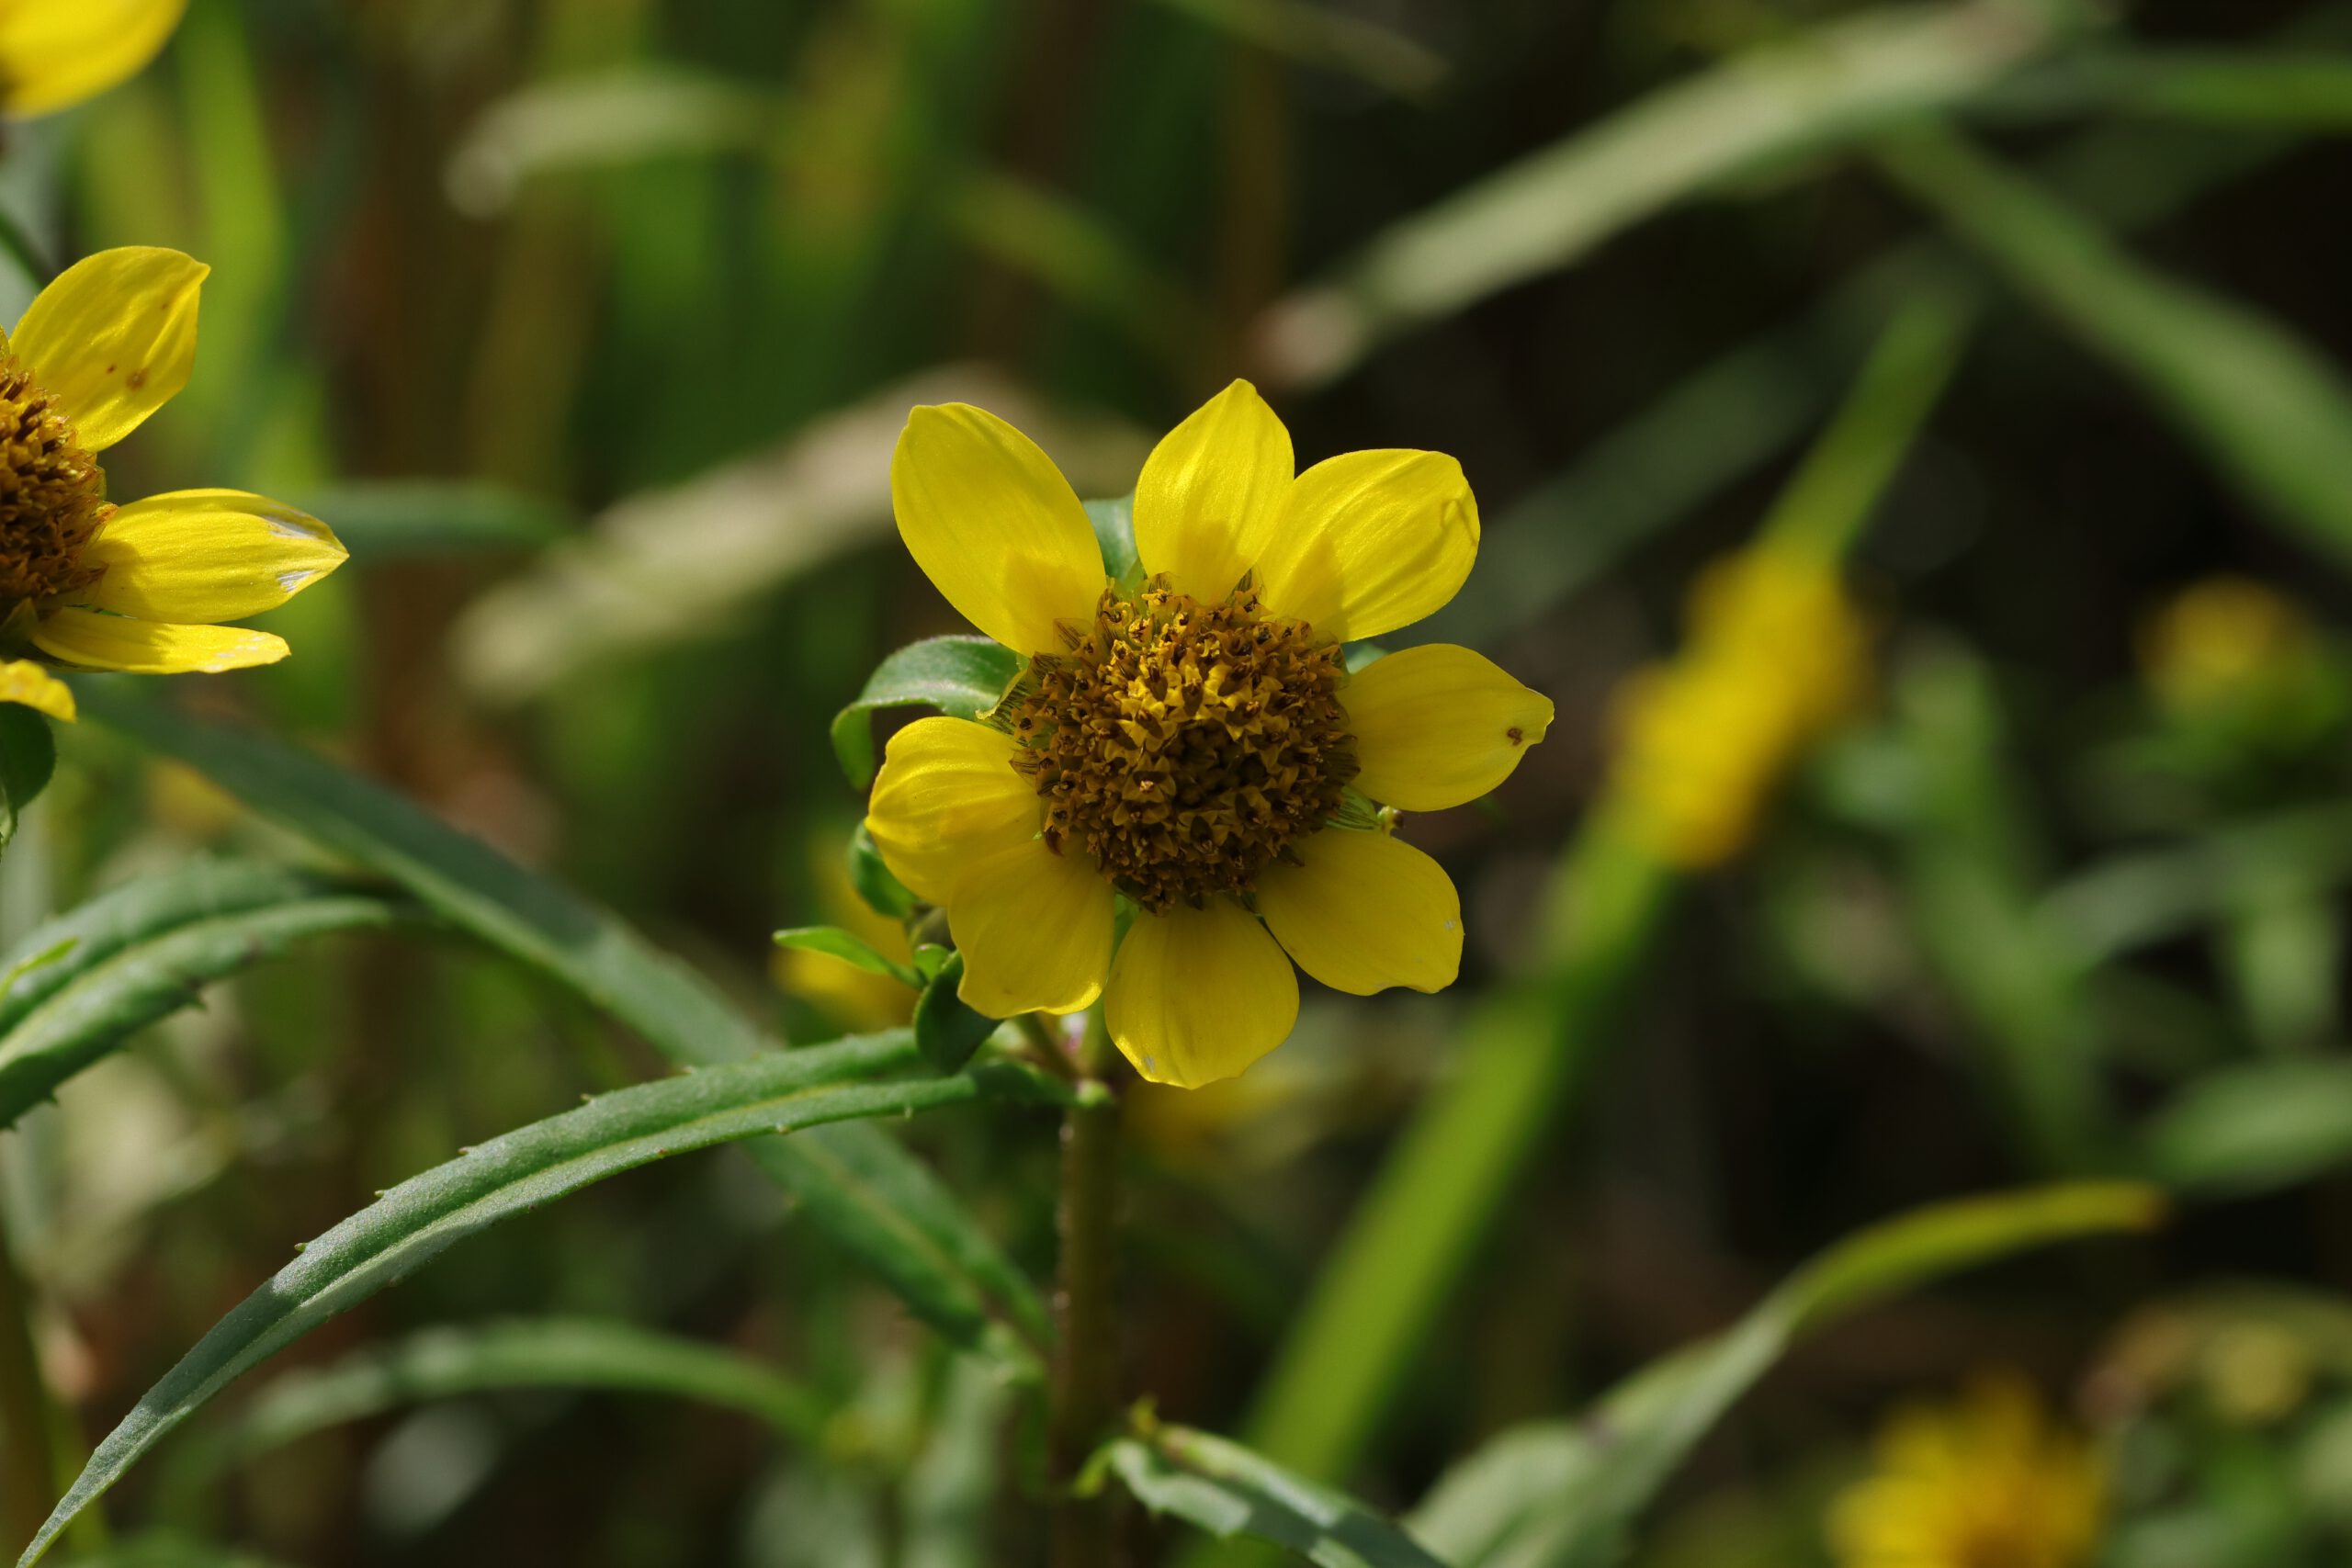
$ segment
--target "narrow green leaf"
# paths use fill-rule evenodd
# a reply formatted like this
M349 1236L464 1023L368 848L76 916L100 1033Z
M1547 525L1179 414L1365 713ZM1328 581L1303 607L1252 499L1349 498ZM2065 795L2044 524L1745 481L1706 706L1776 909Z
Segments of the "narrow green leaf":
M263 1390L228 1428L200 1446L201 1461L209 1472L331 1427L377 1416L405 1404L515 1388L565 1388L633 1392L678 1397L739 1411L811 1448L822 1442L831 1413L828 1403L810 1389L741 1353L624 1323L586 1319L520 1319L427 1330L359 1351L329 1365L289 1371Z
M926 1062L942 1073L958 1072L998 1027L1001 1021L983 1015L964 1003L956 994L965 969L960 953L948 954L934 975L924 984L913 1021L919 1047Z
M1155 1426L1144 1435L1116 1438L1104 1452L1108 1463L1132 1493L1156 1512L1176 1515L1220 1540L1240 1535L1290 1548L1322 1568L1447 1568L1403 1530L1343 1494L1305 1480L1238 1445L1212 1435L1179 1427Z
M399 885L442 919L581 994L682 1066L741 1060L766 1051L773 1043L707 980L652 947L615 916L518 866L378 784L255 733L211 725L132 696L116 682L85 680L76 683L84 715L193 767L299 833ZM1003 1328L1035 1347L1050 1338L1049 1321L1034 1288L930 1170L877 1128L846 1125L748 1145L751 1157L798 1200L802 1212L874 1269L924 1318L959 1346L995 1357L1017 1353Z
M849 877L854 891L869 908L888 918L903 920L914 912L918 900L898 879L884 862L863 820L853 830L846 850Z
M1392 335L1454 312L1509 286L1574 263L1615 233L1702 191L1771 164L1849 144L1918 114L1962 102L1987 89L2047 42L2047 30L2020 6L1976 2L1883 7L1779 41L1663 88L1609 118L1459 191L1374 238L1338 276L1279 301L1261 327L1263 350L1274 378L1294 384L1317 384L1341 374Z
M48 720L43 715L20 704L0 702L0 851L14 836L20 815L45 788L53 773L55 759L54 742Z
M1507 1431L1448 1472L1407 1521L1415 1533L1457 1568L1600 1568L1617 1560L1634 1518L1715 1422L1799 1339L1878 1302L1958 1270L2054 1241L2149 1228L2162 1215L2162 1199L2152 1188L2085 1182L1936 1205L1862 1231L1815 1259L1727 1332L1655 1363L1627 1379L1581 1419L1532 1424Z
M2352 561L2352 389L2340 372L2288 330L2256 311L2157 272L2114 245L2098 228L2036 186L1948 133L1922 129L1886 144L1883 166L2006 272L2018 288L2131 378L2256 505L2341 561Z
M825 954L842 960L869 973L897 980L913 989L921 989L924 977L910 966L888 958L855 933L841 927L820 926L786 929L775 932L775 941L783 947Z
M0 964L0 1126L9 1125L68 1077L109 1053L140 1028L195 1003L204 985L274 956L297 939L342 931L381 928L423 919L423 910L402 897L250 862L200 862L125 884L32 931Z
M831 737L837 758L854 785L861 789L872 782L876 766L869 716L880 709L914 705L928 706L953 716L971 718L992 710L1022 670L1022 657L987 638L974 636L949 636L917 641L892 653L875 670L859 696L841 711L832 723Z
M2160 1180L2187 1190L2224 1194L2247 1193L2290 1185L2352 1160L2352 1060L2330 1057L2282 1060L2225 1067L2202 1076L2157 1113L2143 1132L2151 1168Z
M897 1030L800 1051L778 1052L604 1095L575 1110L508 1133L401 1184L318 1238L215 1325L110 1433L24 1553L19 1565L36 1562L61 1530L173 1428L235 1378L321 1324L403 1278L458 1241L608 1177L684 1152L851 1119L899 1114L986 1098L1043 1101L1058 1092L1047 1080L1004 1066L986 1067L957 1076L874 1081L919 1064L911 1032Z
M1141 570L1134 535L1133 495L1114 499L1089 501L1083 503L1097 538L1106 574L1113 581L1124 580Z
M448 164L447 184L451 200L467 212L485 217L506 210L525 184L557 174L636 164L661 158L756 150L772 136L778 107L773 98L722 76L675 66L638 65L528 85L490 105L466 134Z

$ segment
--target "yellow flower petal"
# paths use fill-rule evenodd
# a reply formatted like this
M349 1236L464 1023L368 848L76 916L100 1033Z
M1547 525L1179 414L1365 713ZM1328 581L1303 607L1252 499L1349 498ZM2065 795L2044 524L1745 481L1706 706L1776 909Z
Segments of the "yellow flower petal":
M72 722L77 717L73 691L31 660L0 660L0 702L27 705L60 721Z
M972 865L957 885L948 912L950 929L966 966L957 995L966 1004L989 1016L1003 1018L1035 1010L1065 1014L1081 1010L1100 996L1110 963L1114 911L1112 886L1082 856L1057 854L1037 840L990 853Z
M62 609L35 623L31 640L45 652L67 662L92 668L147 673L217 672L275 662L288 656L288 646L275 635L243 628L153 623L74 609Z
M1361 769L1354 782L1371 798L1410 811L1433 811L1461 805L1486 795L1508 778L1528 749L1544 739L1555 713L1553 702L1521 684L1485 657L1459 646L1437 643L1388 655L1352 675L1340 694Z
M1369 995L1396 985L1432 993L1450 986L1458 976L1464 940L1459 896L1446 873L1429 855L1385 832L1327 829L1292 846L1303 864L1276 862L1257 877L1257 904L1269 930L1301 968L1329 987L1355 995Z
M1398 450L1348 453L1316 465L1298 476L1288 491L1273 535L1257 564L1261 598L1271 612L1307 622L1317 631L1342 641L1373 637L1419 619L1450 602L1471 570L1480 535L1476 505L1457 461L1442 454Z
M84 593L82 604L145 620L169 622L222 622L241 619L276 607L344 561L345 551L327 526L296 509L257 495L225 489L173 492L137 502L118 510L81 557L83 564L104 567L104 576Z
M149 62L170 37L185 8L185 0L13 0L0 6L0 113L17 118L51 113L96 96L129 78Z
M942 716L918 719L891 737L869 803L866 826L887 865L908 888L931 904L947 905L958 879L977 862L1000 850L1035 840L1042 822L1044 806L1032 783L1011 767L1016 749L1009 736L975 722Z
M1282 500L1295 474L1293 449L1288 431L1250 382L1238 379L1163 437L1142 468L1134 500L1135 539L1140 562L1148 574L1168 574L1174 589L1208 603L1221 602L1255 561L1272 534Z
M983 634L1017 651L1061 653L1067 645L1056 628L1057 620L1090 625L1106 580L1096 538L1080 502L1062 475L1035 445L1003 420L967 404L914 408L899 440L891 466L892 496L899 529L913 558L950 604Z
M199 289L209 267L176 251L154 247L122 247L99 253L75 264L45 288L26 310L10 340L10 348L71 421L81 446L94 453L126 436L187 384L195 355Z
M1298 1011L1298 984L1289 957L1250 913L1231 899L1219 897L1199 911L1179 904L1163 915L1138 914L1117 953L1106 994L1104 1020L1115 1043L1140 1074L1152 1081L1190 1088L1238 1075L1289 1036Z

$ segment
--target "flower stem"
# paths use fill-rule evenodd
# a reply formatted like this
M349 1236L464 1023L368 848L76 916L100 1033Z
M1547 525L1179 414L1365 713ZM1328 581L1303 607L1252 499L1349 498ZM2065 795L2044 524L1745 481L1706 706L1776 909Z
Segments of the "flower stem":
M1125 1562L1119 1511L1114 1493L1080 1496L1073 1486L1094 1450L1110 1433L1119 1404L1116 1293L1116 1213L1118 1198L1120 1105L1102 1080L1112 1057L1097 1014L1080 1051L1081 1095L1066 1113L1062 1132L1062 1183L1058 1216L1060 1252L1057 1308L1058 1337L1053 1367L1048 1436L1050 1475L1057 1493L1051 1526L1053 1568L1116 1568Z

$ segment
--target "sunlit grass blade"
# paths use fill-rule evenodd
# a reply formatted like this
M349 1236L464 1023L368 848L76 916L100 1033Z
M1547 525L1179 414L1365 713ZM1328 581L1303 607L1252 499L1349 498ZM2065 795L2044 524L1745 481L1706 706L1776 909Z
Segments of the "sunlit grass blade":
M1449 69L1444 59L1403 33L1324 0L1161 0L1162 4L1223 29L1259 47L1305 64L1342 72L1402 97L1420 97L1440 85Z
M85 714L197 769L254 807L329 850L399 885L442 919L574 990L682 1066L711 1065L764 1054L773 1043L705 978L654 948L614 915L519 866L375 783L257 735L203 723L98 681L78 686ZM922 1164L876 1129L845 1126L791 1141L755 1141L748 1151L768 1174L799 1198L803 1210L890 1283L916 1312L958 1344L996 1354L1006 1348L991 1324L1003 1324L1034 1346L1047 1337L1046 1314L1032 1285Z
M2285 328L2248 308L2165 276L2119 249L2094 223L1949 133L1922 129L1887 144L1881 161L1897 180L1999 266L2020 289L2132 378L2250 501L2341 562L2352 562L2352 388L2339 371Z
M740 1411L797 1443L821 1444L831 1406L815 1392L741 1352L620 1322L591 1319L534 1318L434 1328L356 1352L328 1365L288 1372L265 1388L230 1426L194 1451L207 1473L339 1425L366 1420L407 1404L500 1390L547 1388L639 1393L678 1398Z
M2223 1197L2288 1187L2352 1160L2352 1063L2336 1057L2307 1057L2222 1067L2204 1074L2160 1111L2143 1130L2151 1176L2186 1192Z
M897 1082L872 1080L920 1065L910 1032L894 1031L796 1052L778 1052L604 1095L577 1109L505 1134L389 1190L382 1198L316 1239L224 1318L140 1403L104 1441L19 1561L37 1562L55 1536L166 1434L235 1378L326 1320L398 1281L458 1241L613 1175L678 1154L734 1141L789 1134L844 1120L890 1115L987 1099L1050 1101L1056 1090L1049 1081L1006 1066Z
M460 209L482 217L507 209L525 183L556 175L673 157L755 150L775 136L782 107L775 98L718 76L681 67L640 64L526 85L489 106L450 158L446 178L450 198Z
M0 1127L10 1124L71 1077L116 1048L139 1029L198 1002L205 985L275 956L299 939L337 931L379 929L423 920L423 909L398 895L255 863L202 861L127 883L36 929L0 962Z
M1920 112L1958 103L1984 90L2049 41L2046 28L2014 4L1971 3L1881 9L1781 41L1659 90L1601 122L1497 173L1375 236L1338 276L1280 300L1261 325L1261 352L1269 377L1283 383L1316 385L1344 372L1383 341L1537 275L1569 265L1616 232L1704 189L1775 162L1849 144Z
M1360 1502L1287 1471L1237 1443L1185 1427L1147 1423L1140 1432L1114 1440L1097 1460L1152 1510L1185 1519L1220 1540L1240 1536L1289 1548L1320 1568L1448 1568L1444 1562Z
M2078 1184L1942 1203L1866 1229L1815 1258L1727 1332L1641 1370L1577 1419L1532 1424L1502 1434L1445 1474L1407 1524L1456 1568L1595 1568L1618 1561L1634 1519L1718 1419L1797 1341L1878 1302L1954 1272L2052 1242L2151 1228L2162 1215L2162 1199L2153 1189L2125 1184Z

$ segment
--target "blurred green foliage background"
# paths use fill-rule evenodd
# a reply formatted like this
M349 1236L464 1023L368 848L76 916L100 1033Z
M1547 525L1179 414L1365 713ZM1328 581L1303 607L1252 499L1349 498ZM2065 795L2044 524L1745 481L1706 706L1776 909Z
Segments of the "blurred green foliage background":
M2063 1176L2154 1176L2182 1200L2163 1234L2013 1263L1870 1314L1792 1356L1679 1474L1636 1561L1659 1568L1828 1562L1820 1514L1891 1403L2014 1365L2115 1447L2113 1562L2142 1568L2337 1562L2352 1539L2352 1085L2340 972L2352 845L2352 671L2338 631L2352 547L2352 6L2248 0L1975 0L1867 7L1819 0L198 0L156 66L74 115L10 128L0 203L50 258L159 243L210 262L196 381L115 458L120 491L228 483L299 500L343 533L352 565L275 617L293 660L175 694L300 737L616 908L808 1041L903 1011L904 998L769 951L773 928L853 918L841 847L859 808L824 736L885 651L956 625L890 532L887 454L910 403L975 400L1033 432L1090 496L1124 494L1150 440L1235 374L1257 379L1313 457L1388 445L1458 455L1486 514L1480 570L1438 625L1556 698L1560 722L1493 805L1408 825L1463 886L1471 937L1463 985L1440 998L1311 996L1297 1038L1232 1087L1134 1096L1125 1354L1165 1416L1221 1430L1284 1429L1299 1464L1399 1509L1487 1433L1574 1408L1624 1371L1727 1323L1800 1261L1863 1223L1934 1198ZM307 1563L944 1564L1032 1561L1002 1391L959 1363L731 1156L655 1168L530 1218L326 1328L184 1432L108 1504L116 1517ZM78 1081L0 1150L45 1365L86 1443L299 1241L458 1146L662 1067L561 996L472 948L362 936L254 972ZM1818 448L1812 504L1852 513L1851 580L1875 631L1874 693L1781 795L1748 855L1645 903L1620 950L1576 946L1591 861L1568 852L1603 783L1617 682L1677 646L1683 593L1704 562L1750 539L1839 405L1895 428ZM1300 1306L1412 1111L1494 1031L1560 1043L1524 1161L1447 1219L1393 1366L1346 1337L1377 1305ZM200 850L308 853L200 780L85 724L0 876L0 935ZM614 1390L438 1385L427 1338L352 1404L305 1417L300 1371L423 1329L525 1315L630 1322L755 1355L791 1380L725 1408ZM1040 1275L1050 1268L1051 1119L1019 1113L917 1123L908 1136ZM1327 1330L1326 1359L1371 1361L1338 1437L1269 1415L1263 1380ZM1916 352L1845 400L1905 320ZM580 1360L625 1364L586 1325Z

